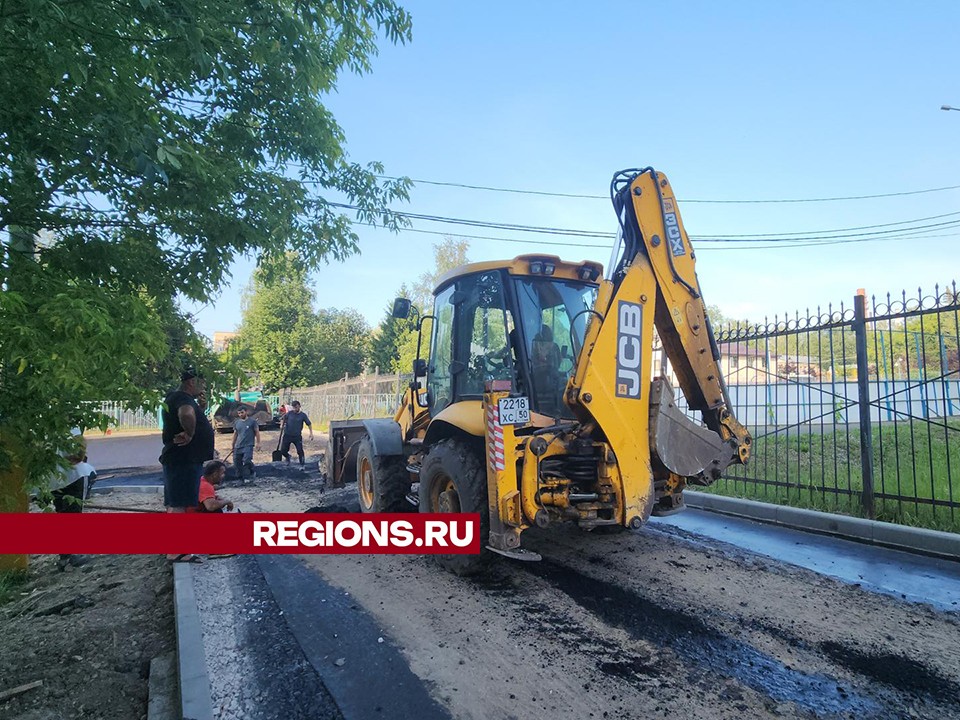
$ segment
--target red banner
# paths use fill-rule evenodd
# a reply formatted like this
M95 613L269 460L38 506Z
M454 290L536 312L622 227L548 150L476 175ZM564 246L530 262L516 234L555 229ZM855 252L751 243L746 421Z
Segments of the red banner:
M182 553L205 554L237 553L246 554L476 554L480 552L479 514L386 514L168 513L146 514L110 513L18 513L0 515L0 554L167 554Z

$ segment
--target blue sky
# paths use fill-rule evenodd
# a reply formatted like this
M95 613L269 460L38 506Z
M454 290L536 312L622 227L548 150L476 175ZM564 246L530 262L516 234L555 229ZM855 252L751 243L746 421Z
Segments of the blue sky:
M901 192L960 185L960 112L941 112L941 104L960 105L958 62L960 3L694 2L526 2L442 3L419 0L403 3L414 17L413 43L402 47L383 43L370 76L344 76L328 103L346 133L352 161L382 160L388 174L428 180L604 196L615 170L650 165L668 174L676 191L687 231L692 235L802 232L890 223L960 211L960 190L860 201L788 204L683 204L684 199L732 200L830 197ZM858 287L875 294L926 289L960 277L959 229L948 228L925 237L801 248L727 249L695 241L704 299L729 315L754 319L850 301ZM402 282L411 281L432 264L432 245L439 237L358 227L362 254L324 268L313 278L318 307L354 307L375 325ZM614 231L615 218L607 200L551 198L419 185L403 209L418 213L531 225ZM471 261L548 251L568 259L609 260L609 248L545 247L529 235L461 228L468 233L535 241L529 245L472 239ZM233 281L217 302L196 315L199 331L232 330L240 322L240 297L254 261L240 260L232 267ZM458 227L419 222L415 227L457 235ZM554 242L577 242L569 237L544 237Z

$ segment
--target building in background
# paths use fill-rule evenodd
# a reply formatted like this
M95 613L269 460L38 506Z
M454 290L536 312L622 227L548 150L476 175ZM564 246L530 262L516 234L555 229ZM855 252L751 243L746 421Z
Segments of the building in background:
M213 342L212 344L214 352L220 353L225 352L230 343L237 337L238 333L229 331L215 331L213 335Z

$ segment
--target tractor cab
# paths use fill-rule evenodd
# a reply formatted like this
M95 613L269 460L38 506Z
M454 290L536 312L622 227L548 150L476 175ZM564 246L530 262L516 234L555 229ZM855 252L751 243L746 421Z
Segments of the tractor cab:
M466 400L481 400L487 380L510 380L514 394L529 398L531 412L555 419L573 417L563 400L566 383L575 369L596 296L601 267L595 263L566 263L553 256L522 256L505 263L476 263L459 268L442 277L435 293L434 321L427 370L426 403L432 418L451 405Z

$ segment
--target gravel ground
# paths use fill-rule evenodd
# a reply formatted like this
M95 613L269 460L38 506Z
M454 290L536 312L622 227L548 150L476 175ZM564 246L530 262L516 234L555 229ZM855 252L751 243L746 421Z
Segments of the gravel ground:
M596 536L566 526L525 534L525 544L545 557L542 563L497 562L490 575L476 581L446 575L427 558L411 556L306 556L307 564L370 611L405 653L413 671L429 685L455 718L541 718L638 717L739 718L747 717L960 718L960 615L904 602L675 529L647 527L639 532ZM326 493L325 502L352 502L354 487Z
M960 615L881 595L666 525L612 535L585 534L569 526L525 533L524 544L545 556L541 563L497 562L488 576L472 580L450 576L425 557L304 555L306 565L370 613L430 692L455 718L602 718L679 717L704 719L758 717L811 718L960 718ZM221 493L249 510L296 512L318 505L356 510L355 486L325 492L317 471L270 478L266 469L252 485L225 487ZM264 629L280 616L248 583L243 557L199 566L218 585L209 590ZM233 682L217 696L228 711L244 713L250 691ZM243 638L232 642L221 630L216 643L246 652ZM227 662L252 687L261 683L238 663ZM287 672L293 677L304 670L298 659ZM273 643L280 627L259 634ZM235 671L217 668L214 677Z

